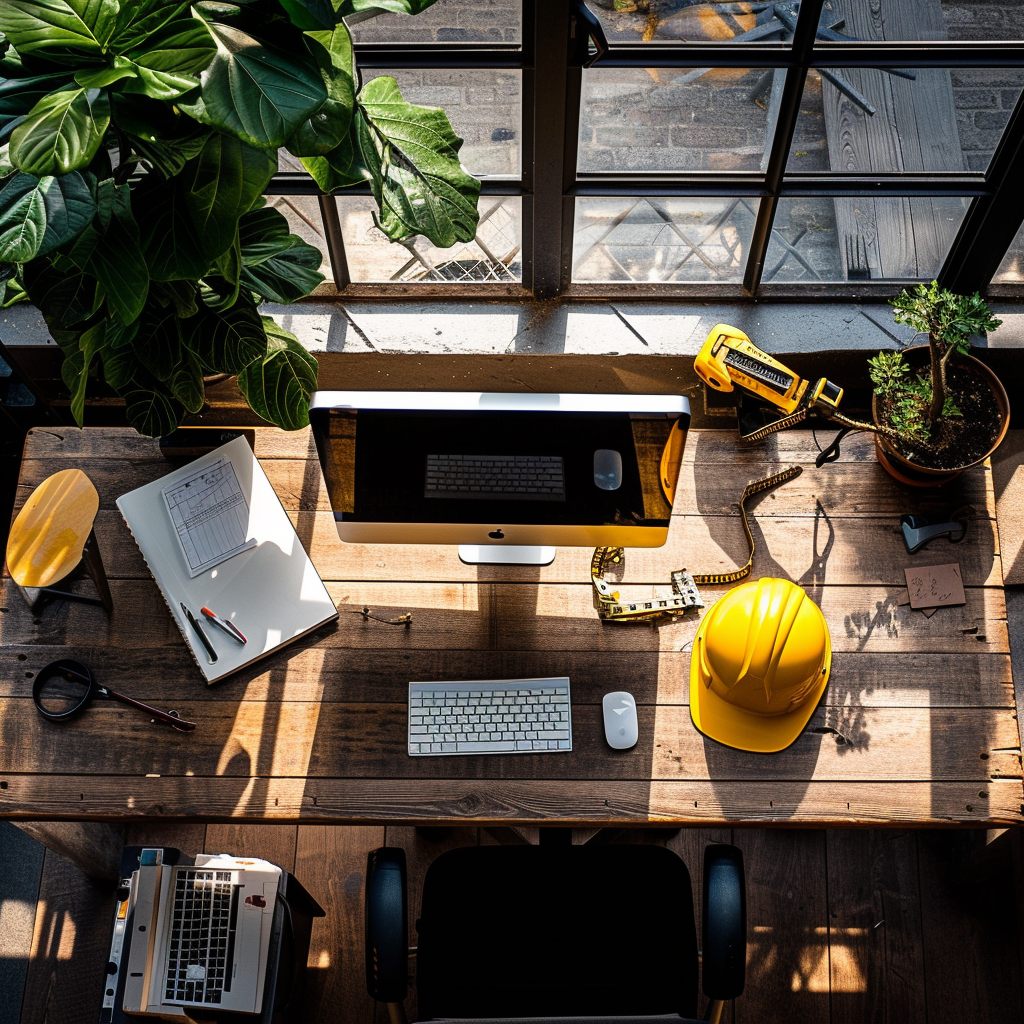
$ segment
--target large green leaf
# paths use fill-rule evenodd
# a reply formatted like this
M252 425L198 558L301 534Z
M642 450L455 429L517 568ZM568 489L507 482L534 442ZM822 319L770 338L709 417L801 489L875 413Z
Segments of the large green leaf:
M0 62L0 142L3 142L31 110L40 99L69 82L68 73L55 73L14 77L7 77L13 73L13 69L5 66L6 62Z
M287 220L275 209L267 207L245 215L239 223L239 236L242 262L241 283L266 300L281 302L292 302L310 293L325 278L317 271L323 259L320 251L289 231Z
M244 32L226 25L213 24L209 26L217 44L217 53L201 76L202 87L200 99L179 106L197 119L232 134L257 147L268 148L282 146L305 119L322 105L327 95L320 73L311 60L271 49Z
M72 391L70 407L75 422L81 428L84 423L84 406L89 374L93 360L102 350L105 344L106 324L102 322L83 332L79 339L82 360Z
M127 134L136 153L164 178L172 177L181 172L187 162L198 155L212 130L175 110L171 105L139 94L127 95L116 92L111 96L113 117L119 128Z
M68 49L87 54L102 54L115 28L120 4L117 0L3 0L0 4L0 30L22 56L40 51L57 51L44 56L59 60L68 60L70 56L61 51Z
M127 420L140 434L153 437L165 436L175 429L184 417L186 408L174 397L155 384L151 386L132 387L120 392L125 401Z
M189 0L131 0L122 3L110 49L119 54L127 53L141 46L156 35L166 24L186 13L190 7Z
M139 231L131 210L129 185L118 186L105 182L99 195L114 195L100 222L103 227L90 226L83 231L70 254L71 260L80 268L96 277L105 290L108 304L120 317L125 324L133 323L145 307L149 284L149 274L139 240Z
M287 13L293 25L303 30L329 29L334 26L340 16L335 12L334 5L330 0L280 0L281 5Z
M359 155L349 135L334 150L323 156L301 158L301 163L322 191L329 192L364 182L370 176L360 161Z
M115 58L111 65L81 70L75 73L74 78L76 84L86 89L101 88L114 84L124 79L137 77L137 72L132 63L125 58L120 56Z
M106 91L70 86L52 93L40 99L12 134L9 149L11 162L22 171L39 176L64 174L87 166L100 147L110 117L109 102Z
M139 49L130 51L127 55L136 71L137 79L127 84L123 90L128 93L141 92L155 99L174 99L197 87L199 83L198 75L209 63L216 51L216 45L205 23L199 19L185 18L168 23L154 36L142 43Z
M179 180L190 213L195 224L203 253L210 261L225 252L235 239L239 218L249 210L264 191L277 168L277 162L270 155L231 136L210 132L198 157L186 166Z
M281 328L270 317L263 317L268 343L266 357L249 365L238 377L239 387L252 409L264 419L286 430L297 430L309 424L309 400L317 385L317 360L307 352L293 335Z
M338 13L343 16L363 11L376 9L382 11L412 15L418 14L432 5L437 0L340 0L338 7Z
M47 220L46 233L37 256L44 255L74 239L91 221L95 211L95 201L85 181L77 171L64 175L41 180L40 185L44 199Z
M40 188L40 179L17 172L9 179L0 193L0 263L24 263L34 258L41 248L45 234L47 221L44 197ZM43 181L53 181L51 177Z
M138 188L134 192L137 207L145 212L140 228L140 242L151 277L156 281L197 280L207 271L209 261L203 253L203 247L197 230L188 209L186 198L174 179L166 182L154 181Z
M267 338L258 312L252 300L240 297L230 309L220 312L201 307L200 312L182 323L184 344L196 357L206 370L217 373L238 374L251 362L264 356L267 348Z
M108 384L120 393L129 388L137 377L144 377L143 368L135 353L134 347L129 345L116 348L108 344L102 355L102 368L104 378Z
M371 188L380 208L379 226L393 241L421 233L442 249L474 238L478 219L477 203L481 183L462 169L457 156L463 140L454 134L443 110L420 107L405 102L394 79L384 76L372 80L360 91L356 127L362 160L370 172Z
M351 39L345 23L339 23L332 31L304 32L307 48L320 70L328 97L319 109L302 123L287 143L288 150L296 156L322 156L334 150L349 134L354 106L357 71L354 63Z
M162 308L150 302L146 307L144 320L140 326L140 333L145 343L135 346L137 358L155 378L161 381L168 381L184 356L182 338L182 323L173 306Z
M24 266L24 283L32 302L41 310L54 337L60 328L70 328L87 320L96 312L102 299L102 290L98 289L96 279L67 261L62 261L62 266L58 268L52 265L49 259L37 259Z
M185 408L188 412L194 414L200 412L205 402L205 388L203 380L202 368L190 353L186 352L184 360L175 369L168 382L171 391L175 397Z

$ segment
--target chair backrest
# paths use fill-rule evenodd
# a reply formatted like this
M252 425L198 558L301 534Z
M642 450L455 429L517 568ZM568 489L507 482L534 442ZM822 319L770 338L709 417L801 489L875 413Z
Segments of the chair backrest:
M462 1018L596 1016L626 1019L636 1015L696 1014L698 961L690 877L681 859L662 846L507 846L464 848L446 852L432 864L425 879L421 917L418 923L417 990L421 1019Z

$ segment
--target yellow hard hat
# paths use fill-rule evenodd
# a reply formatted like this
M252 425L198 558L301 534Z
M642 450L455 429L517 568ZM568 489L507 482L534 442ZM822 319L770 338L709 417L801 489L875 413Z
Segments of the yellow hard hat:
M827 685L831 660L830 634L822 612L798 585L783 579L765 578L740 585L713 604L701 621L693 647L690 672L690 710L695 727L708 737L738 749L764 753L781 751L793 743L808 722Z

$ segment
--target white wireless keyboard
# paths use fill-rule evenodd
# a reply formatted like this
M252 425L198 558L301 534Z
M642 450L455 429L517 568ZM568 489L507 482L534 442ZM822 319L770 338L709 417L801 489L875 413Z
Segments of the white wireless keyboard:
M569 678L562 677L498 681L486 680L436 683L414 682L409 683L409 754L413 756L568 751L572 749Z

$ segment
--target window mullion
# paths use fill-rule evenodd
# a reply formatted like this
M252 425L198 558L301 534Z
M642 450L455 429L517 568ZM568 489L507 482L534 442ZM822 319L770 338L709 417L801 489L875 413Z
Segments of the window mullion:
M563 279L563 197L566 162L567 103L570 71L567 67L569 36L569 0L545 0L536 5L535 40L535 71L533 87L532 126L533 140L532 265L532 291L537 298L551 298L560 292ZM576 101L578 107L578 83Z
M807 67L813 51L815 36L824 0L803 0L792 44L793 65L787 69L786 76L765 177L765 196L759 204L743 284L744 290L750 295L756 294L763 271L778 202L778 195L799 113Z

